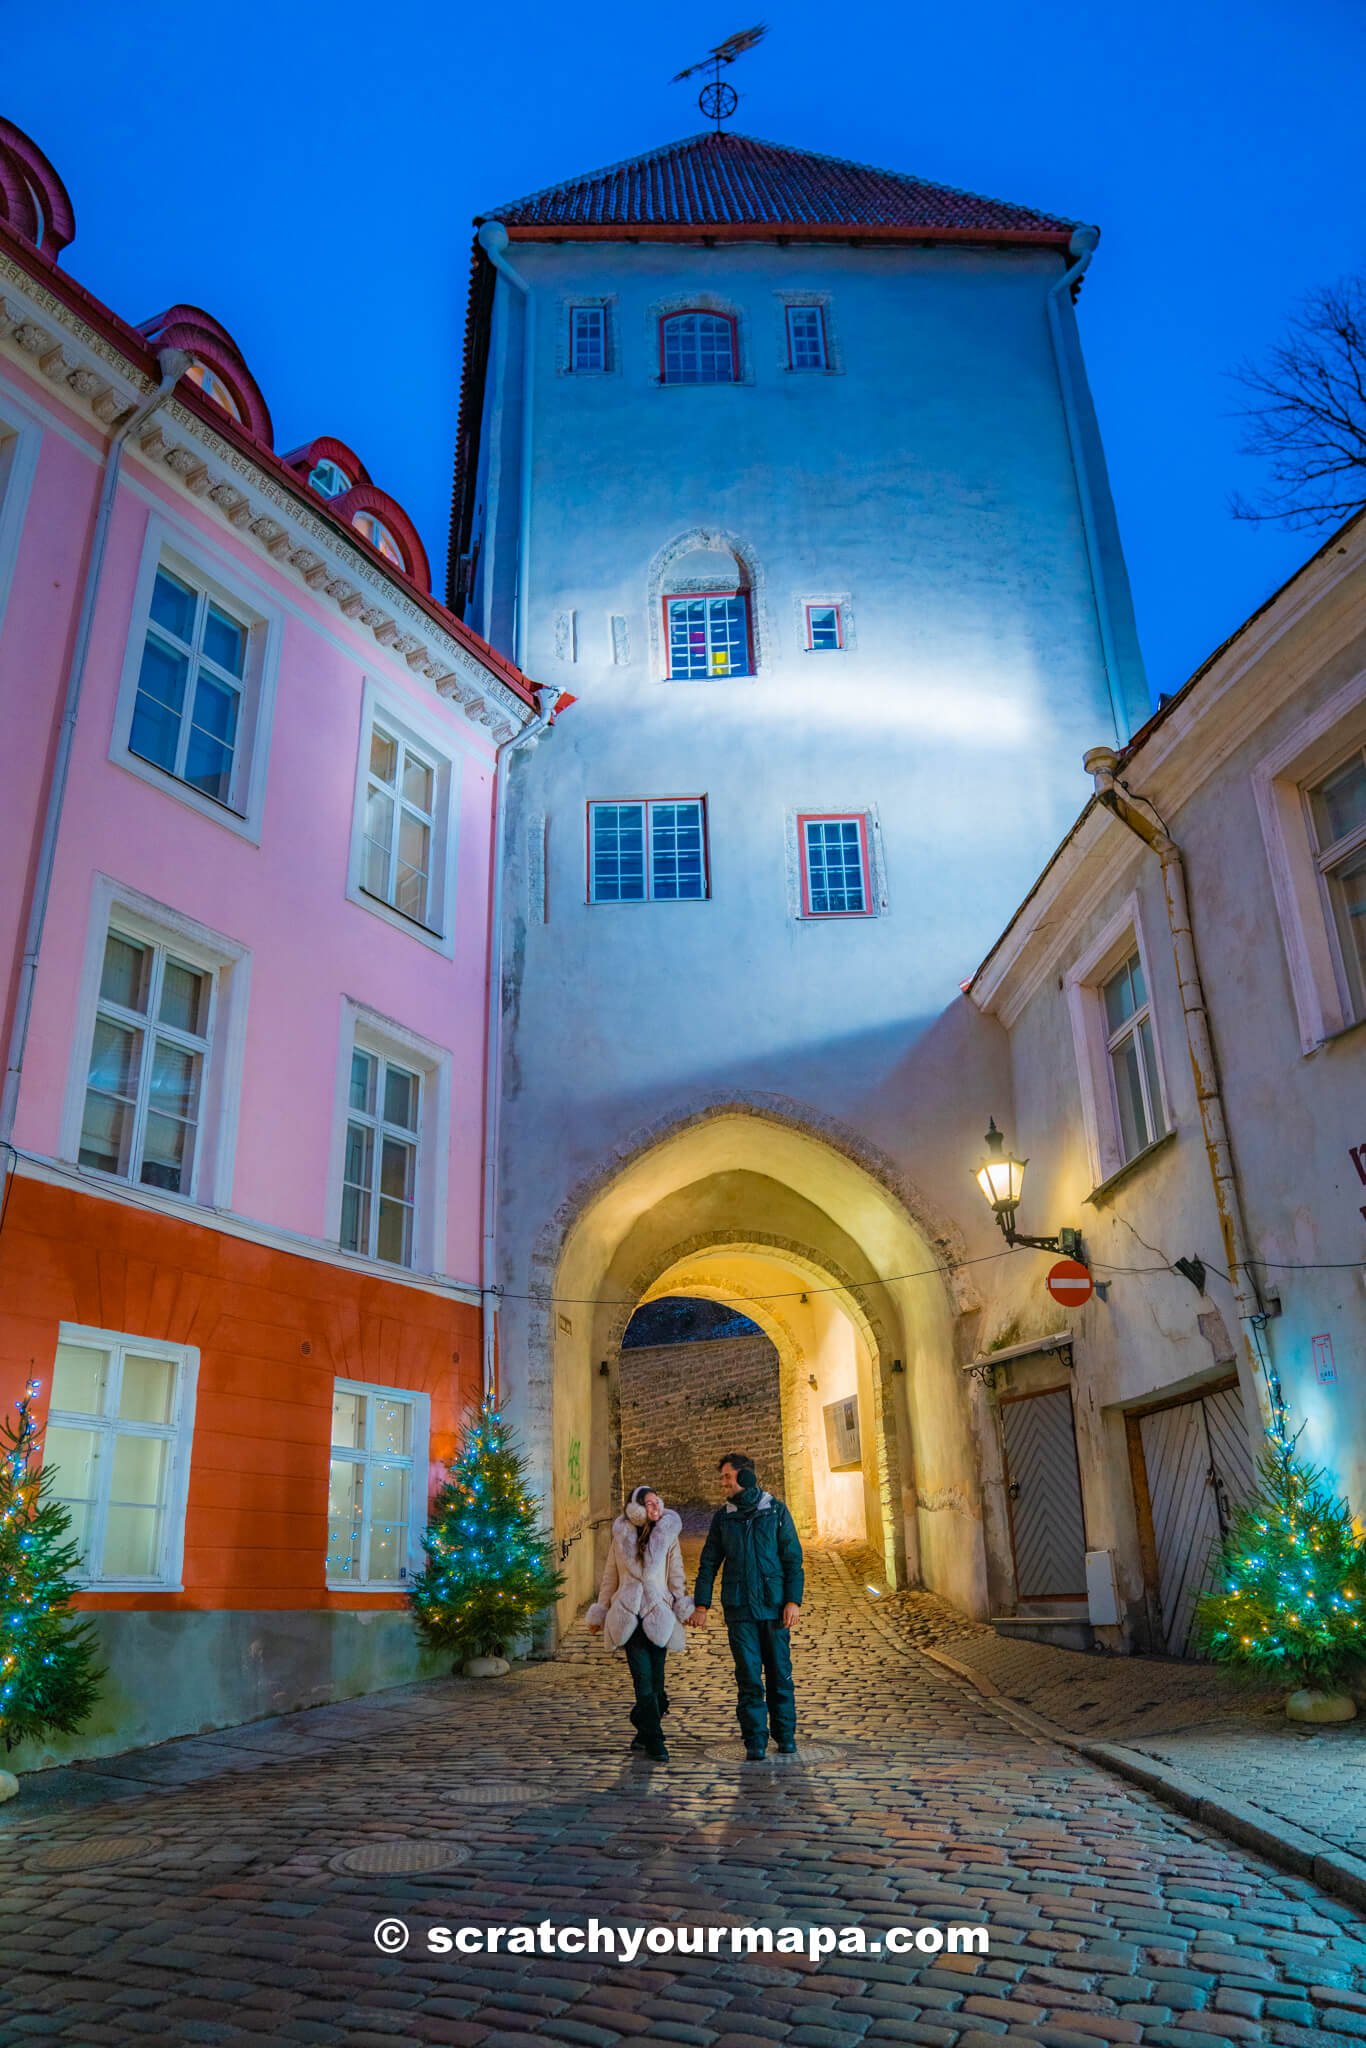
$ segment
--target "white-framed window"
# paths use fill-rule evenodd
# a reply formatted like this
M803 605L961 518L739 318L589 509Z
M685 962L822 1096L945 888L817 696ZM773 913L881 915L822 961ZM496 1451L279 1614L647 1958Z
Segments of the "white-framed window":
M2 623L23 532L29 494L43 432L38 423L19 412L12 417L0 410L0 619Z
M687 310L664 315L659 323L660 377L665 384L702 384L735 383L739 377L739 355L737 323L733 315L706 310Z
M329 500L340 496L352 488L354 481L338 463L329 458L321 458L309 473L308 481L311 487L322 496Z
M826 371L828 364L824 311L820 304L789 304L786 308L786 320L789 368L795 371Z
M446 1247L447 1182L451 1139L451 1054L396 1023L344 997L336 1093L329 1233L342 1251L367 1261L427 1273L442 1271Z
M400 543L389 526L374 514L367 511L358 511L352 518L351 524L379 553L382 557L406 572L408 568L407 559Z
M842 609L838 603L808 602L804 604L805 642L807 651L818 652L842 651L844 644Z
M1100 984L1113 1107L1124 1164L1165 1134L1166 1126L1161 1093L1151 1009L1140 955L1136 947Z
M225 379L219 374L199 362L194 362L186 372L186 381L196 386L208 398L241 424L242 414L235 396Z
M607 310L604 304L573 304L569 310L569 369L575 372L603 372L608 368L607 347Z
M359 1045L352 1050L342 1188L341 1249L404 1267L413 1265L421 1119L421 1075L399 1061Z
M670 595L663 598L668 680L690 680L750 676L754 673L753 648L748 593L723 592Z
M420 1563L420 1533L426 1523L429 1407L426 1395L338 1378L334 1383L330 1453L326 1579L329 1589L395 1590L405 1586Z
M1354 1022L1366 1017L1366 749L1357 745L1347 759L1304 791L1316 868L1319 875L1346 1014Z
M96 876L61 1139L62 1157L89 1171L183 1200L230 1208L250 961L244 947L104 876Z
M1360 765L1366 738L1366 674L1358 674L1302 720L1254 767L1252 777L1288 969L1302 1053L1308 1054L1341 1031L1366 1020L1358 904L1366 895L1361 856L1366 850Z
M363 699L352 850L347 894L352 900L449 956L453 953L455 851L454 776L449 744L420 711L367 684Z
M588 900L592 903L705 900L709 890L706 807L702 797L589 802L588 809Z
M1064 975L1080 1082L1083 1117L1094 1183L1098 1186L1165 1137L1174 1128L1162 1061L1160 1018L1154 1012L1148 955L1136 896L1124 902Z
M191 536L178 532L155 514L149 518L110 750L112 760L244 837L259 838L280 634L280 617L256 585L227 575L224 565Z
M186 1504L199 1352L194 1348L76 1325L60 1325L42 1455L53 1476L52 1497L66 1505L72 1517L72 1540L80 1547L85 1583L101 1590L180 1590Z
M808 918L871 916L875 911L867 813L802 813L796 818L801 876L801 914Z

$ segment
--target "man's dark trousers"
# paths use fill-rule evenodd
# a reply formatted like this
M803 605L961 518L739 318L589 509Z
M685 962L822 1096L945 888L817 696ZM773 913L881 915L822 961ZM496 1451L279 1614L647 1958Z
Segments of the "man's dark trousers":
M668 1707L665 1680L666 1649L652 1643L638 1622L624 1648L635 1691L635 1702L629 1718L648 1747L663 1741L661 1717Z
M795 1741L796 1713L789 1630L778 1621L726 1616L726 1623L737 1682L737 1716L746 1748L766 1750L770 1729L774 1740L779 1743Z

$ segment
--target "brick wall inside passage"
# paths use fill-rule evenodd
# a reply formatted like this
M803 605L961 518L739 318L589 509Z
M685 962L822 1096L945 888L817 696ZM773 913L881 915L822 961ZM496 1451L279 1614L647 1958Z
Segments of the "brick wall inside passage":
M748 1451L756 1460L760 1479L780 1495L784 1490L778 1353L766 1337L755 1335L622 1350L620 1361L621 1430L624 1488L648 1481L659 1487L670 1506L712 1510L719 1500L716 1473L717 1459L730 1449Z

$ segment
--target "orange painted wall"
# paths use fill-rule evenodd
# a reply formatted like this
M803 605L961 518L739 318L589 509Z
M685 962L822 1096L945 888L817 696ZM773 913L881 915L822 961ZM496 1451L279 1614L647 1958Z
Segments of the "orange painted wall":
M85 1594L77 1604L89 1609L393 1608L404 1605L402 1594L329 1593L324 1585L332 1380L339 1376L428 1393L431 1404L431 1488L439 1483L463 1414L480 1392L480 1318L477 1308L385 1280L256 1245L188 1222L70 1189L15 1178L0 1235L0 1408L12 1409L30 1375L43 1383L37 1410L44 1416L59 1325L64 1321L199 1347L200 1367L188 1497L182 1593Z

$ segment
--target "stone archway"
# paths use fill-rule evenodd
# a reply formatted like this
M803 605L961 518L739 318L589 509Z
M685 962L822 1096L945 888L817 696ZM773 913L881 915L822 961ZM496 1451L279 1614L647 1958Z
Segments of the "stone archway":
M954 1228L933 1213L876 1150L835 1124L812 1118L780 1097L712 1100L639 1133L573 1191L539 1235L528 1299L515 1314L520 1373L510 1404L527 1437L539 1439L538 1458L565 1558L567 1610L587 1598L620 1478L612 1415L612 1367L629 1315L669 1274L725 1257L765 1257L835 1295L869 1352L881 1544L890 1577L928 1584L972 1613L987 1611L979 1481L961 1372L978 1303ZM786 1333L778 1351L794 1361L800 1348Z

